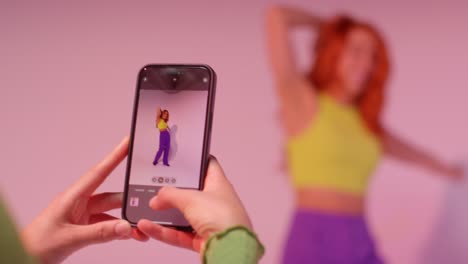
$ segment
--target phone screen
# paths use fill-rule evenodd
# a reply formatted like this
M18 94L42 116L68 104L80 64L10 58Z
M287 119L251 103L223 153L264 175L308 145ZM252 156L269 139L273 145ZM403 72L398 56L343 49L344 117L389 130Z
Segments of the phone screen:
M181 213L175 209L155 211L148 206L150 199L156 195L161 187L168 186L190 189L201 189L206 167L210 136L214 86L214 72L208 66L189 66L151 65L145 67L140 71L135 99L134 111L127 169L124 216L130 223L135 224L141 219L147 219L165 225L180 227L190 226Z

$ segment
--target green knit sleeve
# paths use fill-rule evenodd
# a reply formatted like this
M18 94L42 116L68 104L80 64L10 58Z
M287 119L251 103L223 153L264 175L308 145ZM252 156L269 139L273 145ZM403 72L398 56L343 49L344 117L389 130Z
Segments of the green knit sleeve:
M26 253L18 236L15 226L9 217L7 213L3 203L0 198L0 263L14 263L29 264L36 263L34 259Z
M264 254L264 248L255 234L248 229L242 226L235 226L224 231L213 235L209 238L205 246L203 257L203 264L216 264L220 263L227 264L256 264Z

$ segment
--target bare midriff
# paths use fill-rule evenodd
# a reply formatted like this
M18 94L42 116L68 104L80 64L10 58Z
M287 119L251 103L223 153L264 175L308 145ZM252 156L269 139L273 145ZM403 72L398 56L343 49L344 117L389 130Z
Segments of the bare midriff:
M362 195L355 194L320 188L310 187L304 188L296 189L296 205L299 209L319 211L329 213L356 215L362 215L364 212L364 196Z

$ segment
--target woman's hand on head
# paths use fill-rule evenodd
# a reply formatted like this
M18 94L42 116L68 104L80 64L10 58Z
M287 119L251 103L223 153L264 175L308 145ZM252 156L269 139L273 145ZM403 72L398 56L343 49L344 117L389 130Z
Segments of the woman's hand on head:
M79 249L92 244L108 242L117 239L126 239L132 237L141 241L146 241L148 237L135 229L132 229L129 223L107 214L104 212L122 207L122 193L106 193L94 194L95 190L104 182L107 177L126 156L128 151L128 138L125 138L113 151L98 164L84 175L74 184L54 199L50 205L29 225L22 231L22 238L29 253L36 257L43 263L59 263L71 254Z
M155 197L150 202L150 207L155 210L159 210L171 208L176 208L182 212L195 231L195 234L185 232L156 224L148 220L140 220L138 223L138 229L148 236L169 244L201 252L207 239L213 234L224 230L230 227L241 225L251 229L251 223L246 211L243 206L234 189L226 177L220 165L215 158L211 158L209 163L203 191L178 189L173 187L163 187Z

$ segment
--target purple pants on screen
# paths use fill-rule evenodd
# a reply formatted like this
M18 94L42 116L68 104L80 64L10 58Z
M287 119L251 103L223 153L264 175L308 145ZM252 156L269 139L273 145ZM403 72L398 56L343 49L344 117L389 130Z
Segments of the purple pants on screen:
M381 264L383 263L377 254L373 241L368 231L364 218L361 216L354 216L325 213L314 211L299 210L295 213L283 257L283 264Z
M164 154L163 157L163 163L167 165L168 163L168 158L170 147L170 134L168 130L163 130L165 131L160 131L160 139L159 148L157 153L153 162L153 164L156 164L159 160L162 154Z

